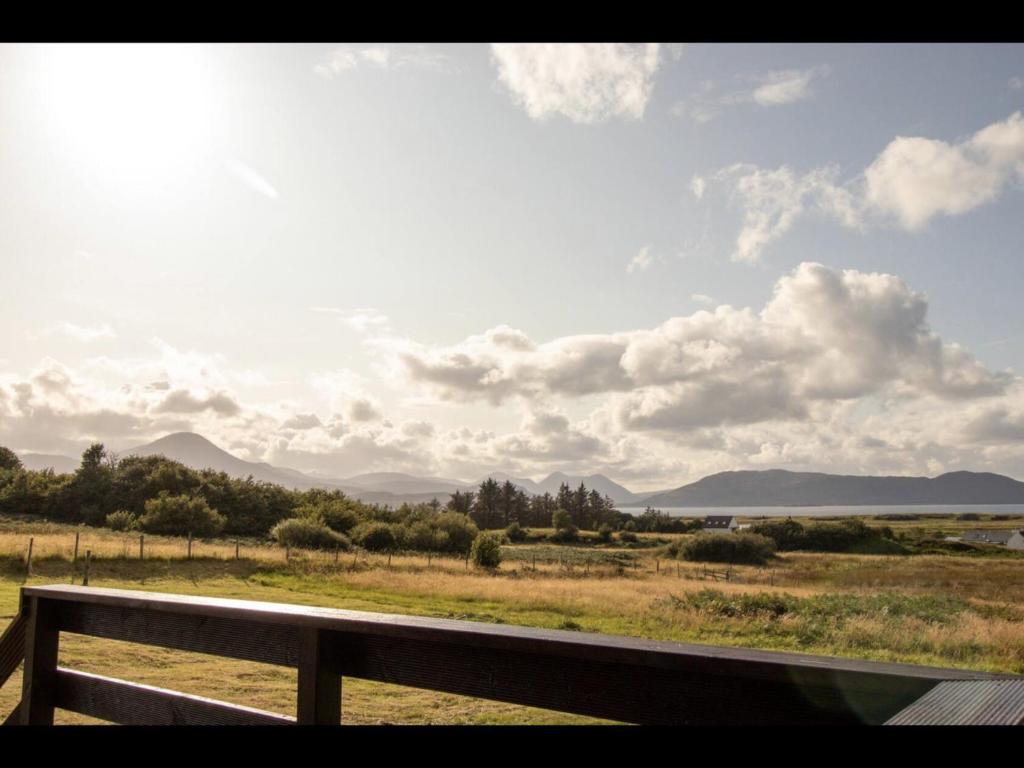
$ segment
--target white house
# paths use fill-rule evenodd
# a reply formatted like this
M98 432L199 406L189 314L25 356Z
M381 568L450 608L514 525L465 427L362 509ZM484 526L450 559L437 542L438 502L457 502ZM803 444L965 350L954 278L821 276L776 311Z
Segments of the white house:
M962 541L974 543L980 543L997 545L1016 550L1024 550L1024 531L1020 530L976 530L967 532L962 536Z
M732 516L706 516L702 528L702 532L709 533L733 533L738 526L736 518Z

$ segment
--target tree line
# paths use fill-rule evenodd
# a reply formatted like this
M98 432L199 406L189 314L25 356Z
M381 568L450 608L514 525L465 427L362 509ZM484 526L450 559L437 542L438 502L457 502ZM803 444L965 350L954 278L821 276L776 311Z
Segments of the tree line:
M212 469L197 470L162 456L128 456L118 459L97 442L84 451L79 468L71 474L26 469L13 451L0 446L0 513L33 515L64 522L175 535L272 537L282 543L323 548L346 548L354 543L374 551L407 549L467 554L480 531L505 530L512 541L526 528L557 528L557 541L572 541L577 530L669 531L677 525L674 519L650 509L637 518L617 510L611 498L581 484L574 489L563 483L558 492L531 496L510 481L484 480L475 491L455 491L444 506L436 499L427 504L402 504L395 508L361 502L336 489L295 490L250 478L240 479Z

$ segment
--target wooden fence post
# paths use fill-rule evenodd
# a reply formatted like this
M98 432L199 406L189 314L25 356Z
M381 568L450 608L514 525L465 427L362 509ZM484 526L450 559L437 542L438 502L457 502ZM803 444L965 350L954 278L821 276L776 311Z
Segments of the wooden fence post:
M187 548L187 559L190 560L192 559L192 533L190 532L188 533Z
M139 541L139 557L140 561L144 559L144 534L140 534Z
M236 541L235 550L235 559L238 560L239 558L239 543L240 542Z
M87 549L86 554L85 561L85 565L82 586L88 586L89 582L89 575L91 560L91 550Z
M20 710L21 723L25 725L53 725L54 705L56 697L56 675L59 635L53 615L53 606L41 598L31 598L30 603L30 616L25 638L25 646L22 700Z
M315 628L302 628L299 633L297 696L297 712L296 722L300 725L339 725L341 721L341 676L333 670L325 652L322 632Z
M74 567L77 563L78 554L79 546L79 540L80 532L76 531L73 558L72 564Z
M32 573L32 560L34 537L30 537L28 547L27 558L26 577L30 577Z
M656 559L656 574L660 573L660 559Z
M388 556L387 567L389 568L391 567L392 553L391 551L388 552Z

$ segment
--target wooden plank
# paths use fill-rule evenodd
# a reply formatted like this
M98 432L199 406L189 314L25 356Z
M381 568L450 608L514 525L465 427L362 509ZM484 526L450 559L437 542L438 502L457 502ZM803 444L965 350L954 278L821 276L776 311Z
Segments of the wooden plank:
M27 624L25 616L19 612L8 625L0 639L0 687L2 687L24 659Z
M250 617L229 618L196 614L180 614L108 605L61 602L57 620L61 631L104 638L290 667L298 665L298 629L289 626L255 621Z
M52 601L34 597L28 600L28 624L26 634L21 713L21 724L36 725L53 725L56 670L59 636L54 617L56 607Z
M797 669L790 678L759 675L756 666L741 662L692 658L673 669L552 656L525 651L482 649L469 645L339 634L334 636L333 658L342 675L627 722L653 724L719 725L725 723L751 725L828 725L879 724L936 685L934 680L815 670L814 674L801 676Z
M326 641L330 642L325 631L312 628L303 628L300 632L297 703L297 723L303 725L339 725L341 720L341 675L334 669L337 665L327 658Z
M766 677L791 678L793 668L823 672L865 672L875 675L922 678L937 681L949 679L1016 679L1011 675L773 651L648 640L638 638L506 625L231 599L58 585L42 587L22 587L23 594L83 605L107 606L122 611L125 617L145 613L147 622L154 622L160 614L187 615L251 622L248 627L279 625L320 628L352 634L470 644L484 648L526 650L551 655L666 668L676 667L683 658L694 657L712 662L754 663ZM90 634L84 630L70 628L62 617L62 630ZM289 652L289 665L295 666L294 650Z
M56 674L56 707L112 722L131 725L294 725L294 719L283 715L174 691L58 667Z

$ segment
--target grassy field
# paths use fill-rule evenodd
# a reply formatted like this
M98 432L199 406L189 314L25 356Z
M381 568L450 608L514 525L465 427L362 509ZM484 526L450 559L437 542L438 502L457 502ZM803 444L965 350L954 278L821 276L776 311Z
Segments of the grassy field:
M242 542L235 560L235 541L194 542L192 560L186 560L183 539L145 536L145 560L138 560L138 535L21 520L0 520L0 629L15 614L19 587L26 581L24 559L30 535L33 539L33 584L80 583L84 550L91 550L90 585L254 599L546 627L702 643L766 648L1024 674L1024 560L1019 556L972 557L948 555L885 556L785 553L768 567L732 566L729 581L705 579L703 566L666 559L663 547L674 537L646 535L648 547L566 546L533 543L504 547L505 560L496 573L480 572L459 559L415 556L291 553L255 542ZM61 642L61 665L287 713L294 712L295 672L268 666L67 635ZM585 718L346 678L343 688L344 720L351 723L592 723ZM16 675L0 691L0 714L9 711L19 698L20 682ZM71 563L75 531L80 532L78 565ZM60 711L58 722L85 722L85 718Z

